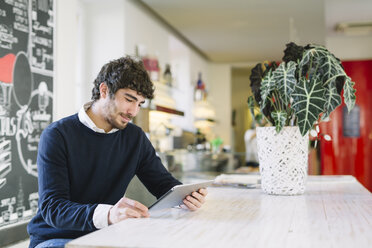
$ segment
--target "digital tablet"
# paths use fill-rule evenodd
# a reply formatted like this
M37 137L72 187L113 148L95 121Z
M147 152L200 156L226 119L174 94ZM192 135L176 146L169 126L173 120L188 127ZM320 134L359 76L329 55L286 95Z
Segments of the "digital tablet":
M175 186L162 196L153 204L149 207L149 210L156 210L165 208L169 208L183 204L183 200L186 196L191 194L191 193L200 189L201 188L205 188L209 186L211 186L214 181L215 180L209 180L211 181L200 182L202 183L187 184L179 185Z

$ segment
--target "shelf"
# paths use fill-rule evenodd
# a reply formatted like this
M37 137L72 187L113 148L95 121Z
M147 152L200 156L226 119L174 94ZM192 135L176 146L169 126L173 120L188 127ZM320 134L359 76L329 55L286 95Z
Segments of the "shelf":
M209 118L195 118L195 122L199 121L203 121L212 123L216 123L217 122L213 119Z
M196 101L194 102L194 106L193 113L196 121L205 121L214 122L215 116L215 111L213 107L208 101L204 100L205 101Z
M194 121L194 123L195 127L200 129L203 130L207 129L211 127L215 126L216 122L214 119L208 118L196 118Z
M151 110L153 110L167 113L181 116L184 116L184 112L182 111L167 107L159 105L155 105L153 109L152 107Z
M172 114L180 116L184 116L184 112L173 108L174 107L171 107L176 105L176 101L173 97L174 88L157 81L153 82L153 83L155 87L155 96L153 100L151 101L150 106L150 110L154 111L158 111L170 114Z

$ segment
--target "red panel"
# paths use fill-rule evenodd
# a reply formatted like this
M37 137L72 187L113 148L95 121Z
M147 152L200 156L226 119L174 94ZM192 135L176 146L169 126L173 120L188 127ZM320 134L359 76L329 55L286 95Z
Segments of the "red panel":
M8 54L1 58L0 59L0 81L4 82L5 83L12 83L13 79L12 77L15 60L16 56L13 54Z
M346 72L352 79L355 83L356 93L356 103L360 108L360 137L344 137L343 134L342 110L345 105L344 103L335 110L331 115L331 121L326 123L321 123L321 132L329 134L333 137L331 142L321 141L321 170L322 174L331 175L344 175L346 174L353 175L367 188L372 192L372 101L372 60L367 60L363 61L346 61L342 63Z

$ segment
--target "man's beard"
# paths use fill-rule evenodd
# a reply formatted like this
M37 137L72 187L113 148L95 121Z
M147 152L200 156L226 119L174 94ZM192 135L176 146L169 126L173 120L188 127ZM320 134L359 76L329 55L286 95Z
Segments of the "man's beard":
M133 116L117 112L117 108L113 100L111 100L106 106L106 113L105 119L112 127L113 128L120 129L120 130L125 128L130 120L132 120ZM125 123L124 124L121 120L121 116L125 116L129 121ZM118 122L118 116L120 120Z
M109 113L107 117L105 118L108 123L114 128L120 129L124 129L127 125L129 121L134 117L126 115L125 114L117 113L111 114L113 113ZM127 118L130 120L127 122L122 122L121 119L121 115L123 115ZM118 115L120 119L118 122Z

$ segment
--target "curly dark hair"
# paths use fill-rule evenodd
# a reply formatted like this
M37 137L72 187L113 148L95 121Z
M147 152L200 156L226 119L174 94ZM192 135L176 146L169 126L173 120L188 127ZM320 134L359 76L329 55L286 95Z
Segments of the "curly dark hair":
M113 97L116 92L120 89L124 88L128 88L135 91L146 98L151 99L154 97L154 87L144 66L142 61L138 59L128 56L111 61L104 65L94 81L94 86L92 90L92 100L95 101L100 98L100 94L99 87L101 83L106 83L109 89L109 93L111 98Z

